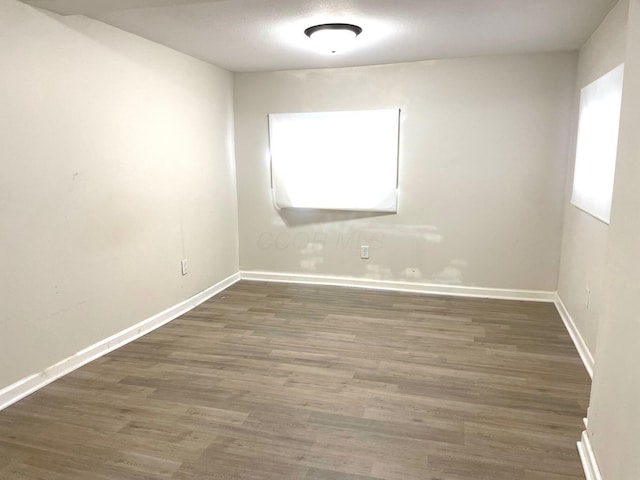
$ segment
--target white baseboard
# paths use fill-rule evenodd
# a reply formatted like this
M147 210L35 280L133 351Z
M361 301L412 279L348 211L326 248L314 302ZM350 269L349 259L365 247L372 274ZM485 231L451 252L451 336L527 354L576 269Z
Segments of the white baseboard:
M582 432L581 440L577 444L577 446L585 474L586 480L602 480L599 468L591 446L587 431L586 430Z
M24 378L15 383L0 390L0 411L61 377L94 360L156 329L177 318L240 280L240 274L236 273L188 299L89 347L36 374Z
M571 316L565 306L560 297L556 293L554 302L567 330L568 331L590 377L593 378L594 362L594 358L593 356L576 326Z
M328 285L394 291L439 295L482 298L547 302L554 302L556 296L555 292L545 291L503 289L473 287L406 282L377 280L373 279L299 274L252 271L240 271L242 280L264 281L271 282Z

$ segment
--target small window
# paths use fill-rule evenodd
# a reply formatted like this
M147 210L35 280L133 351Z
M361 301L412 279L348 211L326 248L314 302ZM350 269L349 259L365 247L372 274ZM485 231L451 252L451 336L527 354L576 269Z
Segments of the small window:
M269 132L272 174L272 187L276 208L293 208L387 212L397 212L397 189L399 134L399 109L334 112L269 114Z
M572 204L608 224L610 217L615 171L623 84L624 65L620 65L581 90L578 135L572 197Z

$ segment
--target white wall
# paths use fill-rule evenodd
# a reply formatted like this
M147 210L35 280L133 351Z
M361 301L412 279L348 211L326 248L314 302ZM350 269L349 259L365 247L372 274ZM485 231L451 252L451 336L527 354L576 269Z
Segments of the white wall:
M562 250L558 288L559 295L581 334L591 353L595 354L598 328L602 313L604 298L604 283L603 283L609 226L570 204L575 156L575 129L573 135L574 141L569 163L566 190L565 217ZM580 89L625 61L628 0L622 0L611 11L607 17L585 45L579 50L578 75L576 87L574 125L577 125L578 109ZM591 292L588 296L587 286Z
M0 238L0 389L28 375L44 369L86 347L196 294L238 270L237 218L233 148L232 77L230 73L103 24L83 18L65 18L36 10L13 0L0 0L0 200L1 233ZM189 261L190 274L182 278L178 262L185 256Z
M605 296L606 300L602 321L599 328L594 377L590 404L588 432L604 480L637 480L640 476L640 273L640 133L640 0L630 0L628 23L623 97L617 165L606 264Z
M576 53L557 53L444 60L356 68L235 74L235 106L240 225L240 269L499 288L556 291L559 260L566 161L569 150L576 60ZM399 106L402 110L398 215L370 215L276 211L271 200L268 155L267 113L382 108ZM359 260L360 244L369 244L371 260Z

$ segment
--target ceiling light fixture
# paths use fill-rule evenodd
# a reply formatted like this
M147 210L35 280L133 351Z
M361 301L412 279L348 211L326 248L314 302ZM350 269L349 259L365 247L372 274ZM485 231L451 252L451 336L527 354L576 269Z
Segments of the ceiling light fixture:
M331 23L313 26L308 28L303 32L322 50L328 52L335 53L346 48L346 46L362 32L362 28L356 25L340 23Z

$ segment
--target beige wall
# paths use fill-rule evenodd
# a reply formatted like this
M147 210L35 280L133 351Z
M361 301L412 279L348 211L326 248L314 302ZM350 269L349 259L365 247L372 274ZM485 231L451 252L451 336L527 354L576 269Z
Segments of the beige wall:
M230 73L97 22L82 18L64 18L38 11L13 0L0 0L0 161L0 217L3 223L0 238L0 388L48 367L86 347L194 295L238 270L236 201L232 128L232 77ZM191 271L183 278L180 273L179 262L186 256Z
M602 475L605 480L637 480L640 476L640 374L640 214L640 130L640 0L630 0L622 109L617 164L606 265L605 297L606 303L598 335L595 370L590 405L588 431Z
M558 289L561 298L592 354L595 353L599 321L601 317L604 299L604 285L603 281L609 226L570 204L575 156L575 129L573 135L574 140L568 170L566 190L565 217ZM579 95L581 88L592 82L624 61L625 55L628 0L623 0L614 7L605 20L580 51L575 99L574 125L577 125Z
M566 161L569 150L576 60L575 52L430 61L384 66L235 75L235 110L240 223L240 264L242 270L286 272L308 275L326 275L498 288L555 291L557 285ZM397 215L361 215L350 213L317 213L275 210L271 199L268 154L267 113L381 108L399 106L402 110L399 180L399 211ZM359 259L360 244L370 245L370 260Z

